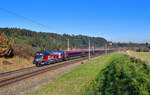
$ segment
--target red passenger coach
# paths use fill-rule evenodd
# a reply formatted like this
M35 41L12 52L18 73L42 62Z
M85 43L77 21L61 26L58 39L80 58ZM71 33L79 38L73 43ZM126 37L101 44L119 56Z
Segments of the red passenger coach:
M67 51L63 51L65 52L65 58L68 59L72 59L82 57L84 54L84 52L80 50L71 50Z

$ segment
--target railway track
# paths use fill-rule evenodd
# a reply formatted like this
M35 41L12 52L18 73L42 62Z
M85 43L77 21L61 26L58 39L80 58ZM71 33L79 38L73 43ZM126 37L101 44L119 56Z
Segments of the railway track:
M34 66L32 67L31 67L20 69L12 71L11 71L0 73L0 78L6 76L16 73L20 73L20 72L32 69L37 68Z
M14 71L10 72L2 73L0 73L0 88L13 83L29 78L35 76L39 74L46 73L44 72L55 70L59 68L67 66L71 64L75 64L75 63L83 61L87 59L88 59L88 57L85 57L77 59L71 61L63 62L58 63L50 65L39 67L31 67L27 68ZM93 55L95 56L91 56L94 57L99 56L97 55Z

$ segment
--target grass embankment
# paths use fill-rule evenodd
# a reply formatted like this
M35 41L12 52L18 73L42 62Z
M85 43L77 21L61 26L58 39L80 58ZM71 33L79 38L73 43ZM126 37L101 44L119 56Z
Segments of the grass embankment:
M129 56L121 54L116 54L118 55L113 56L112 60L111 60L109 65L104 69L99 74L96 79L92 82L90 87L87 89L87 93L84 95L150 95L150 69L149 65L148 65L141 61L134 58L129 58Z
M131 51L127 51L127 54L133 57L139 58L140 59L144 61L145 61L145 62L150 64L150 52L139 52Z
M89 61L85 64L80 65L80 66L73 70L69 72L66 72L65 74L54 81L49 83L47 86L43 87L38 90L37 90L26 94L29 95L83 95L85 92L85 88L87 88L90 84L96 77L101 70L104 69L109 62L109 61L113 55L108 55L110 56L105 56L99 57L90 61Z
M32 60L32 58L28 59L17 56L14 57L9 59L4 58L0 58L0 72L6 72L20 69L29 67L34 66L32 63L33 58Z

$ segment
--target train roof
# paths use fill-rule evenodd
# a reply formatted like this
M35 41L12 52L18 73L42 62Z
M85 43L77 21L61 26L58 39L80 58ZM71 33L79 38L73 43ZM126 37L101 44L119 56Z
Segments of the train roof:
M60 50L62 51L58 50L60 51L52 51L51 54L58 54L59 53L64 54L64 51Z
M37 53L35 54L41 53L45 55L51 54L52 51L46 50L44 51L35 52Z

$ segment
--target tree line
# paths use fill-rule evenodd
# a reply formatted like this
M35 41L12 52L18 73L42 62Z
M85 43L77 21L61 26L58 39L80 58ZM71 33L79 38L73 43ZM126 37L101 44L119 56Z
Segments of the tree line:
M67 41L69 38L70 47L71 49L75 49L88 48L88 41L90 38L91 42L91 46L94 46L95 48L99 48L104 46L107 41L105 41L107 40L101 37L92 37L80 35L72 35L64 34L60 34L45 32L38 32L25 29L13 28L0 28L0 32L4 32L12 42L14 44L24 44L29 45L33 47L37 47L41 49L41 50L48 49L54 50L59 49L63 50L67 49Z

